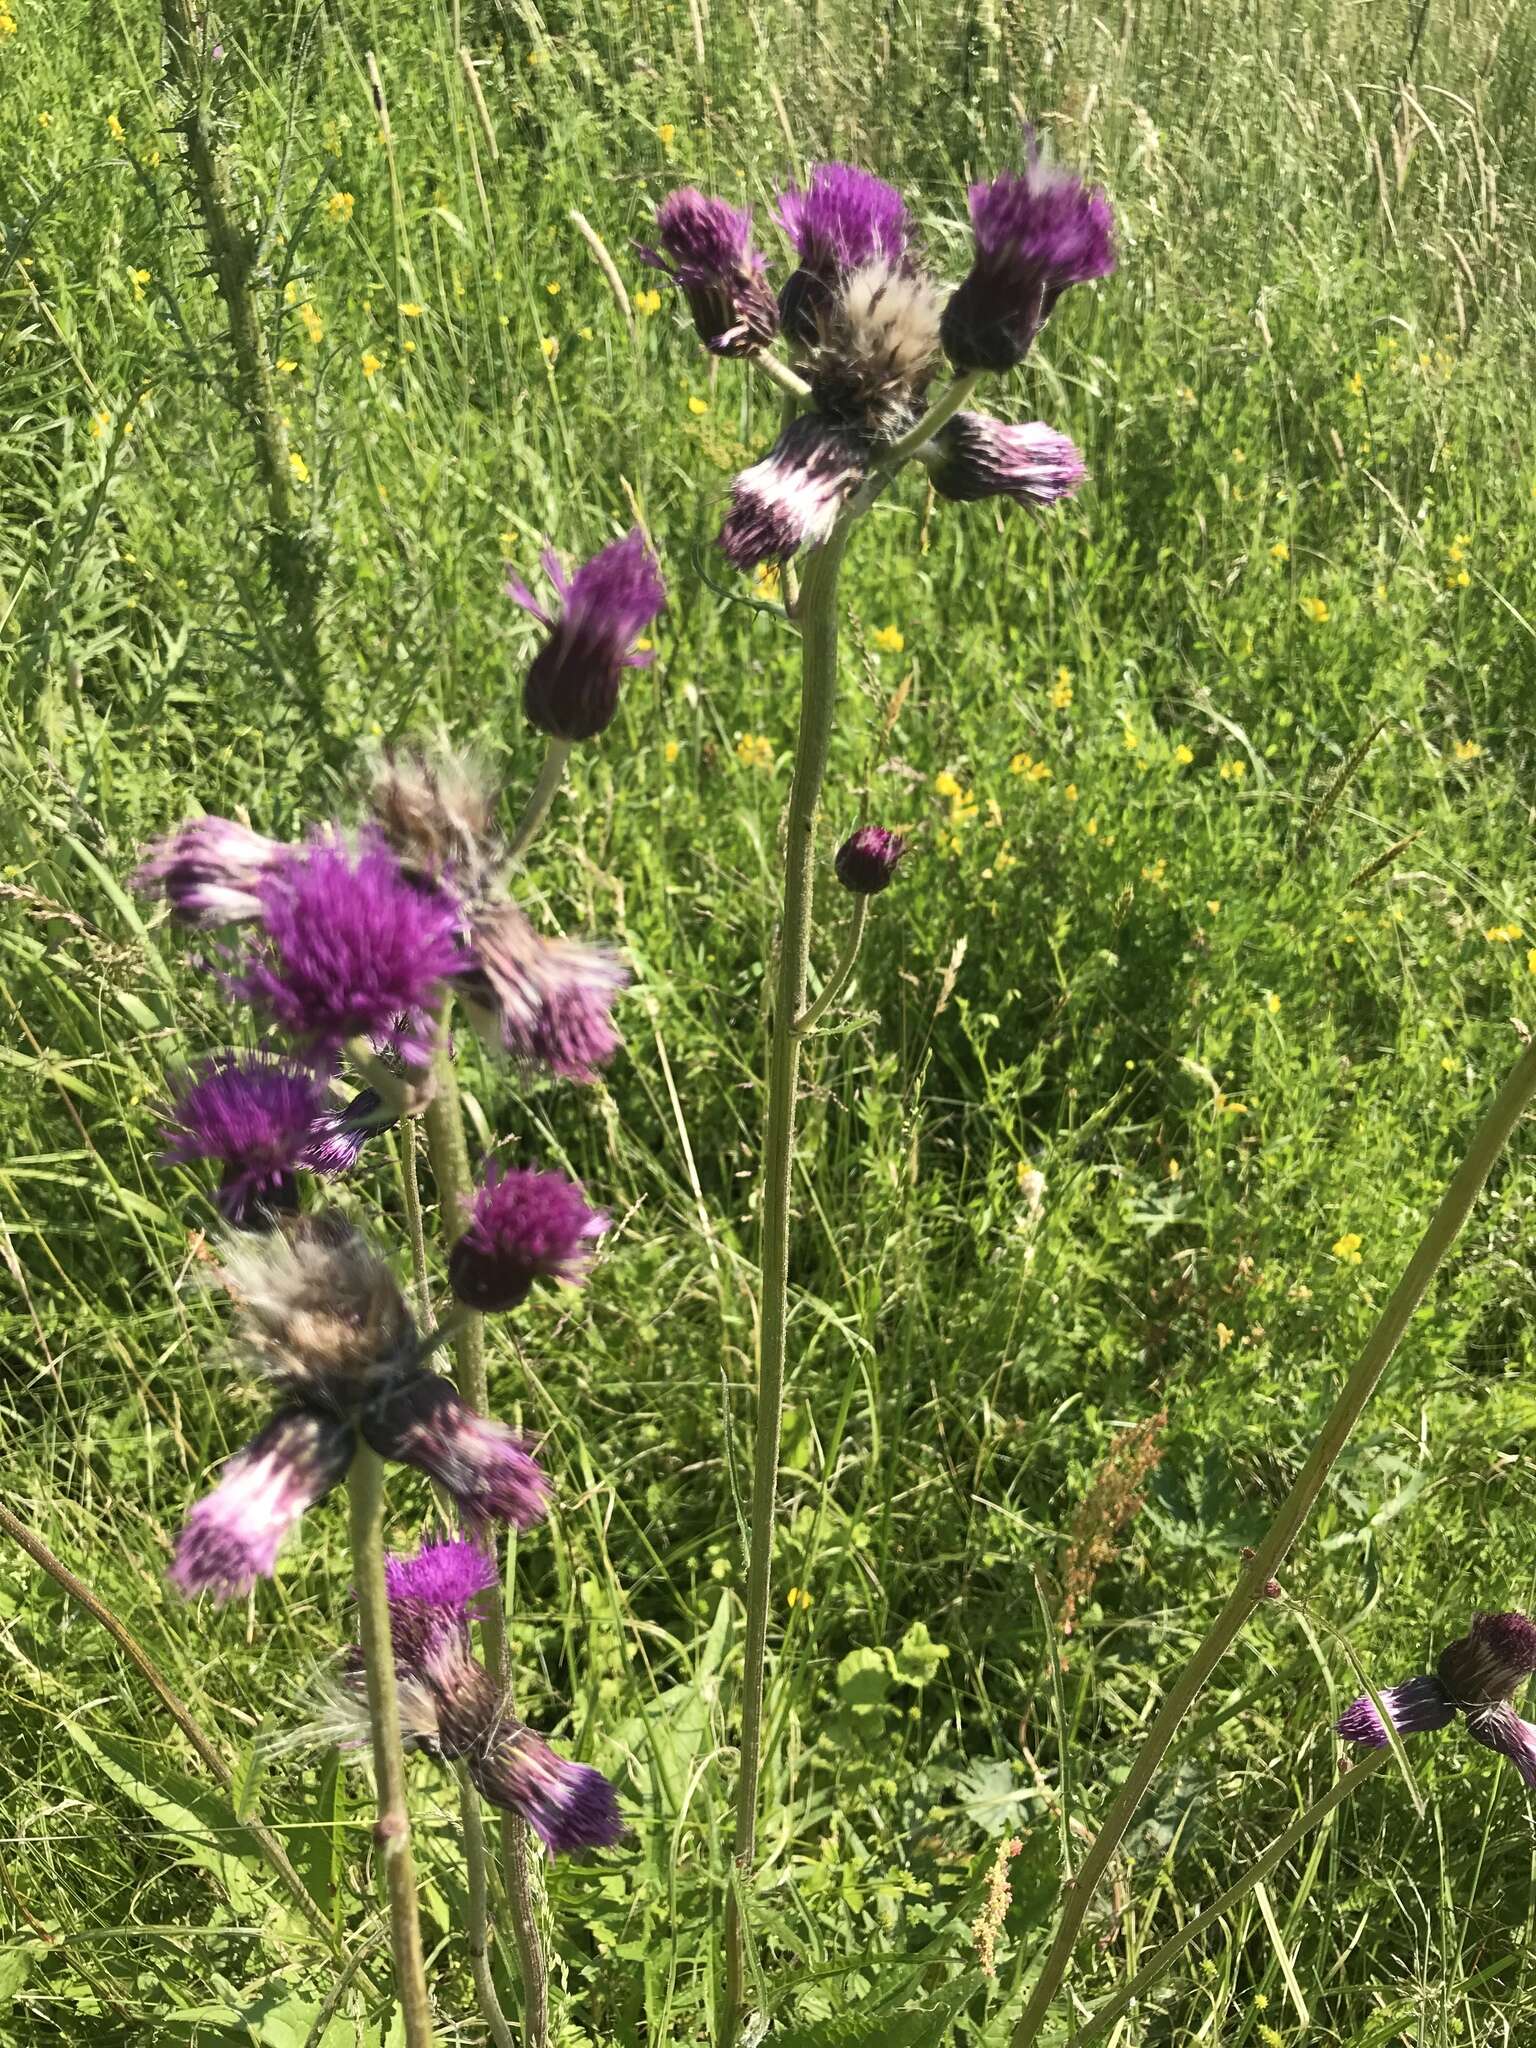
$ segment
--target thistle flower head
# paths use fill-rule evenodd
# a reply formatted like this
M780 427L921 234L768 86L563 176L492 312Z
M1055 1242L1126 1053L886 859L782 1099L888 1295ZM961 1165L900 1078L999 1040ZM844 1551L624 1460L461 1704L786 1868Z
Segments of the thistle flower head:
M541 558L562 603L558 617L551 617L519 579L509 575L506 593L548 628L548 637L531 665L524 687L524 708L530 721L549 736L572 743L601 734L615 715L623 667L649 665L650 654L635 651L632 644L662 609L667 595L656 562L644 536L636 529L590 558L568 583L552 551Z
M767 456L734 478L731 507L720 530L719 545L733 566L743 571L769 561L788 559L803 547L818 545L827 539L842 507L868 475L873 452L865 436L840 428L816 412L795 417L782 431Z
M370 810L381 835L409 875L430 880L449 880L463 896L479 893L504 856L497 820L498 790L471 756L446 750L389 749L379 758L368 793Z
M379 1091L371 1087L360 1090L344 1108L321 1111L310 1125L297 1163L323 1176L335 1177L351 1171L357 1165L367 1139L393 1127L397 1119L388 1115Z
M1427 1674L1381 1690L1379 1697L1392 1727L1401 1735L1442 1728L1455 1718L1456 1707L1449 1701L1439 1680ZM1351 1704L1337 1722L1337 1732L1346 1740L1375 1748L1388 1747L1389 1738L1386 1724L1371 1697L1365 1694Z
M161 1157L169 1164L213 1158L224 1168L215 1200L221 1213L235 1228L262 1228L278 1212L298 1210L295 1173L320 1108L320 1083L312 1072L263 1055L240 1057L229 1053L204 1061L178 1088L164 1119L167 1144Z
M525 1301L536 1279L547 1278L579 1286L591 1266L593 1241L609 1227L609 1216L588 1206L581 1187L558 1172L523 1169L506 1170L493 1160L473 1198L467 1226L454 1245L449 1260L450 1279L456 1298L481 1313L500 1313Z
M531 1730L510 1722L485 1752L469 1760L470 1775L487 1798L500 1807L518 1812L553 1854L612 1846L620 1840L624 1830L615 1790L600 1771L561 1757Z
M1510 1698L1536 1669L1536 1624L1519 1612L1478 1613L1474 1615L1469 1632L1441 1652L1436 1671L1453 1703L1465 1710Z
M913 425L939 350L940 304L931 281L901 265L880 257L859 267L841 282L822 318L809 367L816 408L835 422L863 431L877 442L892 442Z
M521 1439L501 1423L474 1413L443 1378L422 1370L384 1388L361 1413L361 1430L368 1444L382 1456L423 1471L449 1495L468 1526L475 1531L494 1521L508 1522L524 1530L547 1513L550 1482Z
M469 1615L476 1597L498 1584L498 1569L494 1557L478 1544L460 1538L425 1542L412 1557L389 1556L385 1562L386 1589L392 1606L411 1601L428 1611L463 1618Z
M906 254L908 239L907 209L900 195L884 182L850 165L834 162L814 165L805 189L791 186L780 193L774 217L795 246L800 264L783 286L779 301L781 322L786 336L799 348L811 348L838 284L853 271L875 261L898 266Z
M326 839L287 853L269 868L259 885L264 936L229 983L234 992L256 1004L274 1023L317 1054L332 1055L353 1036L389 1036L408 1064L426 1064L431 1055L434 1023L446 979L467 962L459 937L461 907L444 886L407 879L396 855L371 836L355 852Z
M473 964L461 983L466 998L489 1024L505 1050L530 1067L542 1067L563 1078L589 1082L621 1044L610 1015L616 995L631 979L625 965L606 947L541 936L514 903L504 900L471 911L470 938Z
M1110 274L1115 262L1110 204L1101 188L1088 186L1075 172L1043 162L1031 137L1025 168L970 187L969 201L976 246L972 268L945 308L942 325L943 344L956 371L1006 371L1021 361L1064 288Z
M330 1412L346 1414L380 1384L393 1382L415 1366L419 1339L408 1307L388 1266L373 1252L360 1232L333 1210L297 1219L285 1230L265 1237L235 1239L224 1248L223 1279L237 1306L241 1332L254 1367L285 1391Z
M907 842L901 835L879 826L869 825L857 829L841 845L835 857L835 867L839 882L854 893L867 896L882 892L893 880L897 866L908 850Z
M175 832L150 844L131 881L138 891L163 895L176 921L207 930L254 919L262 915L261 883L271 868L287 854L288 848L231 820L210 816L190 821Z
M1536 1623L1518 1612L1479 1613L1474 1616L1470 1630L1440 1653L1436 1675L1423 1674L1381 1691L1380 1701L1393 1728L1403 1735L1443 1727L1460 1713L1473 1739L1511 1760L1526 1783L1536 1787L1536 1728L1521 1718L1510 1703L1515 1692L1536 1670ZM1353 1701L1336 1725L1343 1739L1374 1748L1385 1747L1389 1739L1383 1715L1368 1695Z
M764 275L765 259L752 248L753 220L749 209L738 209L689 187L670 193L657 210L657 230L663 253L637 244L637 252L648 265L671 276L685 294L700 339L714 353L729 357L744 357L772 342L779 329L778 302Z
M979 413L963 411L954 415L920 453L939 496L964 503L1004 494L1022 505L1048 505L1074 493L1088 474L1080 454L1072 440L1041 422L1008 424Z
M291 1409L278 1414L245 1449L229 1460L214 1491L195 1504L182 1530L168 1577L188 1597L207 1591L222 1600L244 1594L258 1577L271 1575L282 1539L300 1516L344 1479L355 1447L355 1432L345 1423L307 1409Z

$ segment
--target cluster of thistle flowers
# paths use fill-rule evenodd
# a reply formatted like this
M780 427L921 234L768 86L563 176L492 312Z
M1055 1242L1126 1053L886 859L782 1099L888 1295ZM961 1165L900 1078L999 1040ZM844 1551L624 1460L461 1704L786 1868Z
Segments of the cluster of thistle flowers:
M1345 1740L1376 1749L1389 1745L1388 1724L1399 1736L1439 1730L1461 1716L1468 1733L1479 1743L1509 1759L1527 1785L1536 1786L1536 1727L1519 1716L1512 1702L1522 1685L1536 1672L1536 1622L1517 1612L1475 1614L1468 1633L1441 1651L1434 1674L1420 1674L1380 1691L1379 1702L1366 1694L1355 1700L1337 1722L1337 1731Z
M747 357L783 335L810 385L810 406L786 425L768 455L736 478L719 542L733 565L744 570L820 543L886 449L916 426L941 353L958 374L1007 371L1022 361L1065 288L1109 274L1114 264L1110 208L1103 192L1042 159L1031 138L1024 168L972 186L969 197L975 248L971 271L946 301L921 266L903 198L889 186L855 167L835 162L814 166L805 187L781 192L774 217L795 248L799 263L775 296L754 243L751 213L689 188L672 193L657 211L659 250L641 249L644 259L671 275L686 296L699 337L716 354ZM1012 425L973 411L958 411L919 453L939 495L964 502L1002 494L1024 504L1047 505L1074 492L1086 471L1072 441L1041 422Z
M611 1012L628 972L608 948L542 936L507 891L498 792L465 761L410 755L385 759L373 781L367 821L352 831L331 823L286 846L225 818L201 817L148 849L135 883L164 897L174 920L205 933L226 933L211 962L227 994L249 1009L266 1034L257 1050L211 1057L183 1079L166 1114L168 1161L218 1163L217 1206L229 1229L220 1276L234 1303L248 1362L276 1393L278 1410L187 1517L169 1574L182 1593L233 1597L273 1571L280 1544L304 1513L343 1481L359 1443L431 1477L474 1537L501 1522L524 1530L545 1515L551 1488L530 1446L498 1421L477 1414L430 1364L436 1342L419 1329L390 1268L335 1205L302 1211L302 1173L333 1179L356 1167L370 1135L427 1104L450 996L460 999L485 1036L525 1068L590 1080L620 1044ZM488 1796L517 1808L554 1848L611 1843L620 1831L614 1794L600 1774L559 1758L509 1714L498 1687L468 1653L468 1577L495 1571L473 1546L447 1546L392 1569L397 1669L414 1702L415 1739L467 1764ZM609 1219L563 1174L488 1162L449 1258L449 1281L463 1310L492 1314L517 1307L540 1278L580 1284ZM527 695L544 725L587 726L614 704L635 636L660 610L665 594L650 551L635 533L589 561L569 584L552 568L564 601L530 670ZM346 1057L371 1078L342 1108L325 1106Z

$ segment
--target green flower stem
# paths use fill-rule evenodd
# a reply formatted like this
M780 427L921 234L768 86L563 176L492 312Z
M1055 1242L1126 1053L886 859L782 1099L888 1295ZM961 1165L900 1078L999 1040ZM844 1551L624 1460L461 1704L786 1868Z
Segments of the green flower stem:
M801 708L784 848L786 879L772 1016L763 1161L762 1302L751 1497L740 1759L733 1850L738 1882L727 1902L725 1928L726 1983L718 2031L719 2048L733 2048L739 2026L744 1992L744 1941L738 1897L750 1892L756 1855L758 1791L762 1759L764 1686L786 1353L792 1182L801 1035L795 1026L805 1006L812 925L816 817L828 756L837 683L838 579L844 553L856 516L851 510L842 514L827 541L807 561L797 610L802 646Z
M811 385L781 359L766 351L761 351L750 358L751 363L797 403L811 396Z
M1383 1747L1340 1776L1326 1794L1310 1805L1226 1891L1162 1945L1123 1988L1112 1996L1090 2018L1086 2025L1071 2036L1066 2048L1083 2048L1103 2035L1115 2021L1122 2017L1166 1970L1207 1929L1261 1883L1306 1834L1323 1821L1391 1758L1392 1750Z
M1308 1458L1216 1621L1170 1689L1083 1863L1066 1888L1058 1931L1012 2038L1012 2048L1033 2048L1068 1967L1087 1911L1150 1784L1183 1719L1253 1611L1292 1546L1393 1355L1434 1274L1462 1228L1494 1164L1536 1091L1536 1046L1523 1053L1483 1119L1401 1279L1359 1355Z
M457 1765L462 1831L465 1849L468 1902L469 1953L478 2006L496 2048L516 2048L515 2037L501 2009L491 1969L489 1941L489 1869L480 1798L464 1764Z
M965 405L979 383L980 373L970 372L953 379L913 429L893 444L880 459L879 468L887 472L894 471L916 454L951 417Z
M807 1036L843 991L852 975L865 931L870 897L866 894L857 892L854 896L852 913L838 960L818 996L795 1021L794 1030L797 1037Z
M523 855L541 827L561 783L572 745L569 741L550 738L539 776L509 842L508 858L516 860Z
M524 2048L546 2048L549 2026L547 1969L533 1900L526 1826L519 1816L504 1811L500 1816L502 1864L523 1991ZM450 1248L468 1224L463 1197L469 1193L471 1178L456 1071L446 1041L439 1048L435 1065L436 1091L423 1116L444 1233ZM480 1415L489 1410L483 1317L467 1312L454 1329L455 1381L461 1398ZM511 1675L503 1601L490 1601L480 1623L485 1662L508 1699L511 1695ZM564 743L552 742L550 755L560 748L563 767Z
M407 2048L431 2048L434 2034L424 1969L398 1713L394 1659L385 1579L382 1519L384 1465L377 1453L363 1444L356 1453L347 1479L353 1570L364 1661L378 1813L373 1835L382 1855L387 1888L396 1995L402 2015Z
M411 1247L413 1279L417 1297L418 1316L424 1327L430 1328L432 1315L429 1273L417 1161L416 1127L414 1119L406 1119L398 1132L400 1180L409 1242Z

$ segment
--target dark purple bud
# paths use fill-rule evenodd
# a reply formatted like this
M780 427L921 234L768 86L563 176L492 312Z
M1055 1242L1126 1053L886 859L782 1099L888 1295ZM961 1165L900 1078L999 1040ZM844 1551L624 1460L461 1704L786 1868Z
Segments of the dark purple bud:
M850 165L834 162L813 166L806 188L789 187L779 195L775 218L795 246L800 263L780 291L779 308L784 335L799 349L814 346L841 284L852 272L874 261L897 267L906 255L908 236L907 210L899 194L875 177Z
M1452 1702L1465 1710L1512 1697L1517 1689L1536 1669L1536 1624L1519 1612L1489 1613L1475 1613L1469 1633L1444 1649L1437 1663L1437 1672Z
M314 1073L263 1055L239 1057L230 1053L207 1060L180 1084L163 1120L167 1143L162 1157L168 1164L217 1159L223 1170L216 1200L221 1215L236 1228L267 1229L274 1214L296 1212L298 1205L294 1168L299 1164L321 1100L320 1082Z
M450 1281L457 1300L484 1314L509 1310L526 1299L536 1279L547 1278L579 1286L591 1266L593 1241L609 1227L610 1217L587 1206L581 1187L560 1173L526 1169L505 1170L492 1161L473 1199L467 1227L454 1245L449 1260Z
M612 1057L621 1042L610 1017L614 999L631 978L625 965L606 947L540 936L517 906L507 900L472 911L470 925L472 967L460 980L463 993L509 1054L529 1066L544 1068L562 1078L589 1082Z
M299 1157L299 1164L323 1176L336 1177L356 1167L367 1139L395 1127L397 1120L386 1112L380 1092L370 1087L358 1092L345 1108L320 1112L310 1124Z
M427 1372L415 1372L375 1397L361 1413L361 1431L371 1447L384 1457L423 1471L449 1494L468 1526L477 1529L494 1520L529 1528L546 1514L551 1484L521 1439L496 1420L475 1414L446 1380Z
M898 834L881 827L871 825L858 828L841 845L835 857L836 874L843 886L860 895L868 896L882 892L893 880L897 866L908 850L906 841Z
M319 1055L334 1055L352 1036L390 1036L403 1060L423 1066L430 1060L445 978L460 972L468 960L460 941L461 907L444 887L405 877L397 856L374 837L354 852L324 839L287 854L264 875L259 889L265 933L263 942L252 948L242 972L229 978L231 991L258 1006L283 1030Z
M1510 1759L1526 1785L1536 1787L1536 1727L1521 1718L1506 1700L1469 1711L1466 1716L1467 1729L1476 1741Z
M1048 505L1074 493L1086 477L1086 468L1073 441L1042 423L1007 424L978 413L962 411L953 416L919 454L929 469L935 492L949 500L968 502L1003 494L1024 505Z
M572 743L595 737L609 725L616 711L623 668L649 665L650 653L634 651L633 642L661 611L667 597L656 561L639 529L590 558L567 584L557 558L547 551L542 560L562 602L558 616L552 619L517 577L509 576L506 593L548 628L548 637L532 663L524 687L524 709L531 722L549 736Z
M494 1805L519 1813L553 1854L615 1845L625 1831L615 1790L599 1771L561 1757L530 1730L512 1721L486 1750L469 1758L468 1767L475 1784Z
M176 921L207 930L251 920L262 915L260 884L272 867L291 850L228 819L204 816L148 846L132 881L137 891L163 895Z
M744 357L771 343L779 330L778 301L764 276L764 258L752 249L752 213L685 187L670 194L657 211L657 230L664 254L636 244L637 252L648 265L671 276L685 294L699 337L712 352L727 357Z
M743 571L768 561L788 559L803 547L818 545L828 539L840 510L869 473L872 452L866 437L836 426L815 412L800 415L785 427L767 456L737 476L732 484L732 504L720 531L719 544L734 567Z
M1087 186L1075 172L1043 163L1031 138L1026 169L971 186L969 198L975 241L973 266L945 308L942 325L943 344L957 372L1006 371L1022 360L1064 288L1110 274L1115 262L1110 205L1101 188Z
M1423 1675L1381 1690L1380 1697L1395 1730L1404 1735L1442 1728L1455 1718L1456 1708L1435 1676ZM1375 1748L1387 1747L1389 1738L1383 1719L1370 1695L1363 1695L1351 1704L1337 1722L1337 1732L1348 1741Z
M291 1409L278 1414L244 1450L229 1460L214 1491L193 1507L182 1530L168 1578L187 1597L208 1591L221 1601L244 1593L260 1577L271 1575L282 1538L307 1510L344 1479L356 1444L351 1426L307 1409Z

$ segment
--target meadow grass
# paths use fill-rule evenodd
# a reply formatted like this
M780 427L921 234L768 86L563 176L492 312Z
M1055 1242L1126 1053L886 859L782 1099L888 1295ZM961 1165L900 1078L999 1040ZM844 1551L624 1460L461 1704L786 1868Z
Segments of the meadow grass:
M621 1222L586 1295L544 1298L492 1343L495 1408L540 1430L564 1511L519 1548L513 1634L527 1710L618 1780L636 1834L625 1852L545 1873L558 2041L698 2041L717 1973L734 1754L763 1012L797 674L791 638L704 581L728 476L773 433L772 391L699 355L687 320L627 251L673 182L758 201L812 156L848 154L906 189L940 271L964 269L964 181L1004 157L1020 110L1109 184L1122 234L1119 275L1064 306L1008 403L1074 434L1094 483L1048 522L892 493L856 539L828 833L868 810L917 846L871 922L845 1026L815 1041L807 1077L757 1961L780 2039L897 2038L899 2012L960 1982L959 2038L1001 2043L1072 1850L1288 1479L1536 1009L1530 858L1536 453L1528 444L1536 147L1525 112L1536 34L1531 4L1370 11L1256 0L1033 12L1004 5L337 7L222 19L218 93L321 586L318 669L289 661L222 315L179 164L153 7L7 0L0 16L0 772L5 776L1 1066L5 1498L129 1625L232 1764L232 1806L106 1637L16 1550L3 1548L3 2041L350 2043L381 2039L376 1968L325 2011L334 1971L240 1827L253 1799L351 1935L371 1925L364 1779L323 1752L266 1752L351 1629L343 1508L323 1507L248 1606L189 1610L162 1582L181 1513L253 1421L189 1236L211 1220L191 1181L155 1163L166 1071L229 1033L218 984L123 887L139 844L198 804L283 836L349 798L364 743L442 729L479 743L517 792L540 760L518 702L532 631L500 586L549 537L585 555L643 508L673 602L605 740L581 752L530 868L537 904L562 926L619 937L638 968L625 1053L595 1091L528 1085L467 1051L474 1127L577 1173ZM1516 1140L1269 1604L1180 1739L1073 1980L1085 2004L1106 1994L1330 1782L1341 1701L1423 1667L1475 1607L1531 1604L1531 1148ZM1532 2039L1531 1818L1508 1767L1452 1736L1410 1750L1422 1812L1389 1768L1185 1959L1118 2042L1384 2047ZM475 2043L448 1772L412 1770L428 1947L450 2038ZM1143 1495L1061 1636L1064 1547L1116 1435L1167 1412ZM988 1868L1019 1837L995 1983L966 1982ZM634 341L568 214L588 215L637 296ZM389 1499L402 1544L431 1511L424 1486L396 1474ZM366 1186L399 1214L384 1151ZM796 2033L859 2009L863 2031ZM475 60L489 133L455 53Z

